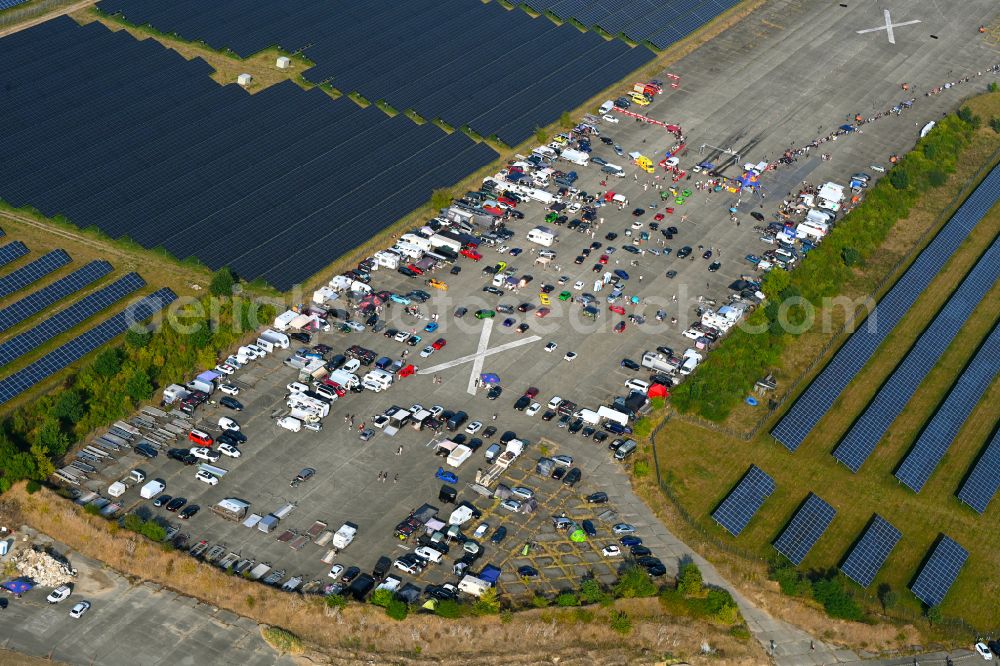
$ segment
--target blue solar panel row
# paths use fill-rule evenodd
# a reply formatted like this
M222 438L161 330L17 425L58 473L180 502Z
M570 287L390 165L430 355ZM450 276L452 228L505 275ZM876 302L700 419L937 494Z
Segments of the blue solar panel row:
M72 261L69 255L64 250L58 249L46 254L18 269L0 278L0 298L4 298L17 291L68 264Z
M774 428L771 434L793 453L797 449L855 376L868 362L876 350L944 266L961 243L1000 197L1000 165L993 170L967 199L877 306L867 322L862 323ZM868 322L877 322L869 327Z
M987 389L1000 372L1000 326L997 325L959 378L942 405L922 432L894 475L916 493L920 491L944 456L974 408L979 403Z
M49 340L81 324L97 313L109 307L121 299L137 291L146 284L142 277L133 272L92 293L30 329L0 344L0 366L7 364L36 349Z
M934 607L941 604L968 557L968 553L961 545L943 534L910 589L914 594L929 607Z
M778 552L784 555L795 565L799 565L829 526L836 514L836 510L832 506L815 494L811 493L793 517L785 529L775 542L774 546Z
M121 12L129 22L144 23L193 39L201 39L218 48L228 47L245 56L277 43L288 51L301 52L316 64L303 75L312 82L326 82L345 93L356 92L372 101L383 100L399 110L412 109L427 119L440 119L457 128L467 125L482 136L495 136L514 146L573 106L567 94L585 101L606 86L605 80L617 81L655 57L647 48L632 49L622 41L606 41L598 35L503 7L499 2L482 3L477 0L413 0L404 3L384 2L330 7L322 3L220 2L207 9L200 0L165 4L146 0L105 0L99 7L110 13ZM527 121L512 123L507 118L513 114L531 116ZM601 78L588 75L599 68L608 72ZM635 51L631 58L620 58L627 51Z
M864 588L868 588L874 580L877 574L900 539L901 535L900 531L879 515L876 514L857 543L853 547L840 569L844 574Z
M737 485L715 510L712 514L713 519L717 522L733 536L738 536L745 528L764 502L774 492L775 484L772 478L755 465L751 465L748 471Z
M47 307L93 283L113 270L111 264L102 260L95 260L67 275L0 310L0 333L7 330L44 310Z
M879 391L833 452L835 458L856 473L874 450L893 422L903 410L926 376L936 364L974 311L1000 276L1000 237L998 237L965 278L936 317L918 339L900 364ZM917 479L900 479L916 483Z
M7 402L122 334L133 325L142 322L174 301L177 297L170 289L164 288L139 300L95 327L69 341L18 371L0 381L0 405Z
M957 495L958 499L968 505L981 514L985 512L989 504L1000 486L1000 431L996 431L980 457L973 466L972 470L962 485Z
M23 4L29 0L0 0L0 11L4 10L9 9L18 5Z
M374 107L363 109L346 99L333 100L319 89L304 91L289 80L252 96L235 86L220 87L208 77L205 63L187 60L149 40L140 42L95 23L81 27L64 17L0 40L0 83L12 93L0 97L0 137L6 152L0 167L0 197L16 206L30 204L47 215L63 214L81 227L94 225L112 237L127 236L146 247L162 246L179 258L195 256L214 270L226 265L248 280L262 276L282 291L306 279L336 258L425 203L434 189L449 186L497 158L496 152L458 132L448 135L431 124L417 125L402 115L390 118ZM39 68L32 58L40 53L73 53L74 60ZM116 132L106 132L107 118L115 118ZM388 156L375 149L391 145Z
M28 249L21 241L15 241L10 243L0 246L0 266L4 266L29 253Z

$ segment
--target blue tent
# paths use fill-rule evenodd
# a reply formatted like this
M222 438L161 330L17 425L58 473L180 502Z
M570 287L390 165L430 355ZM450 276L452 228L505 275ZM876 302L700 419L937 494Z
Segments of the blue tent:
M488 565L483 568L483 570L479 573L478 578L492 585L495 585L499 579L502 571L494 565Z
M22 579L7 581L1 584L0 585L3 588L16 595L21 595L31 590L34 586L32 582Z
M501 381L499 376L493 373L482 373L480 376L480 380L485 384L500 384Z

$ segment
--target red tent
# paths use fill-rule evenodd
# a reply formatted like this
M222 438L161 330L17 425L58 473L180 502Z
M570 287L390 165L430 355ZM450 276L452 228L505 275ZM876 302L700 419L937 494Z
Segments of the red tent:
M652 384L648 390L647 395L650 398L654 398L658 397L665 398L669 397L669 393L667 389L664 385L660 384Z

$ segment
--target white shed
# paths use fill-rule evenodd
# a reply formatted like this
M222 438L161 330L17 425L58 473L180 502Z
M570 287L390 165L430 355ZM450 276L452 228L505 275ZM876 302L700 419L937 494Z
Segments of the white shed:
M250 85L252 78L251 74L246 73L238 74L237 80L238 84L245 87Z
M285 69L289 68L291 63L290 58L283 56L277 58L276 63L276 67L280 69Z

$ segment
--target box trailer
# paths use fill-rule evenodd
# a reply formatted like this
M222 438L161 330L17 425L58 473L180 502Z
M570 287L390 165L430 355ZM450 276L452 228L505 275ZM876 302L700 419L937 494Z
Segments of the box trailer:
M546 247L550 247L554 243L556 235L546 227L542 226L538 226L528 232L526 238L530 241Z
M587 152L570 149L565 149L560 155L561 158L574 164L581 166L586 166L589 162L590 156Z
M337 530L332 539L332 544L335 548L342 549L346 548L353 540L357 533L357 528L351 524L345 523Z
M234 498L225 498L212 507L212 511L226 519L235 522L242 521L248 513L251 505L247 502Z

